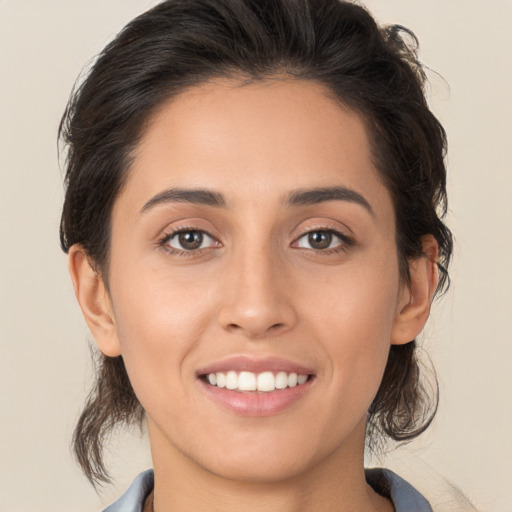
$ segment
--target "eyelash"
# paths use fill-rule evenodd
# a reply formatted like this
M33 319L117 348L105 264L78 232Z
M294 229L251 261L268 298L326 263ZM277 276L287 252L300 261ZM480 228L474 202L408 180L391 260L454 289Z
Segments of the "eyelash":
M182 233L199 233L210 238L218 244L221 245L219 241L205 230L193 227L180 227L167 233L158 241L158 245L164 249L168 253L174 256L187 257L192 257L200 255L212 247L208 247L188 250L184 249L178 249L174 248L169 245L170 240ZM292 247L302 239L314 233L324 233L332 235L340 239L342 243L332 248L321 249L307 248L303 248L319 254L326 255L342 252L345 252L354 245L355 241L344 233L336 229L323 227L318 228L310 229L303 233L292 242Z
M215 238L205 230L189 226L191 227L181 227L164 234L164 236L158 241L158 245L164 249L169 255L184 257L191 257L198 256L212 247L201 248L189 250L183 249L177 249L170 246L169 243L173 238L181 233L199 233L208 237L220 244Z
M324 226L310 229L300 235L293 243L293 245L297 244L302 239L314 233L323 233L332 235L340 240L340 243L334 247L325 249L305 248L304 249L323 255L329 255L348 251L355 243L354 239L337 229L329 228Z

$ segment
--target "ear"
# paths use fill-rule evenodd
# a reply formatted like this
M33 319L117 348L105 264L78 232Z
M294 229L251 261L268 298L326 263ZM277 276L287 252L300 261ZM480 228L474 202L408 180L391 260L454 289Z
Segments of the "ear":
M409 263L410 285L404 284L393 326L391 339L391 343L397 345L408 343L417 337L422 330L429 316L432 300L439 281L437 262L439 249L436 239L431 235L424 235L422 239L423 256L413 260Z
M70 247L68 265L76 296L87 324L101 352L107 356L114 357L121 355L121 350L114 317L110 299L102 277L92 265L83 248L78 243Z

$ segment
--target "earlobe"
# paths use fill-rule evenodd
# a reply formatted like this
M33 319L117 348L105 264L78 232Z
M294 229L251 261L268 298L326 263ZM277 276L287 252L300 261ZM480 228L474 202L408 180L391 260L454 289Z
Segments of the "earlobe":
M422 330L429 316L432 300L439 281L439 276L437 264L438 254L438 243L432 235L425 235L422 239L423 256L410 262L409 266L410 280L410 286L405 286L398 305L391 338L391 343L396 345L408 343L417 337Z
M116 326L111 304L104 282L100 274L94 269L83 248L76 243L70 248L68 265L76 296L87 324L101 352L107 356L115 357L121 354L120 344L118 339Z

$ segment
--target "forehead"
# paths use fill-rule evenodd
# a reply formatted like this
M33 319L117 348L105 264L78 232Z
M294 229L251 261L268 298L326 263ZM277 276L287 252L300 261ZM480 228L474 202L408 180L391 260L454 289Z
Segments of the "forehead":
M231 158L252 159L287 155L290 160L301 159L307 163L310 159L319 160L336 159L341 167L355 165L357 160L370 159L370 149L365 124L359 115L333 99L325 87L312 81L287 80L269 80L246 84L220 79L190 88L163 104L151 118L135 156L139 161L159 155L176 157L187 152L187 159L197 153L198 158L209 152L211 157L223 158L227 152ZM303 150L297 154L299 145ZM347 151L348 145L353 150Z
M238 201L281 197L293 189L334 186L349 187L377 202L390 203L389 195L383 186L372 160L372 154L364 120L361 116L333 99L325 87L315 82L280 79L244 84L227 80L216 80L188 89L162 105L151 118L137 148L124 194L131 195L131 202L141 207L144 201L167 188L206 188L222 192L229 200Z

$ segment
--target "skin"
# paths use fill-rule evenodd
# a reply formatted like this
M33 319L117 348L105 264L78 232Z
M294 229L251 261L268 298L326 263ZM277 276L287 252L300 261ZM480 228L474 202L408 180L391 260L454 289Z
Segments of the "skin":
M126 184L114 205L108 288L79 245L70 250L70 269L78 299L101 352L111 357L122 354L133 387L146 412L155 472L154 508L157 512L210 510L325 511L392 511L392 503L373 492L364 480L363 459L366 413L380 385L390 345L406 343L419 334L427 318L437 278L435 263L437 245L432 237L423 238L426 257L410 263L411 282L408 286L399 276L393 203L373 164L366 128L360 116L330 99L325 88L315 83L281 79L244 85L221 79L187 90L165 104L154 114L138 147ZM314 377L306 394L283 411L263 417L249 417L226 410L208 397L196 374L199 368L232 355L284 358L311 369ZM290 194L326 187L343 187L363 197L368 206L346 197L309 204L290 204ZM223 196L222 206L162 199L162 193L175 188L210 191ZM205 231L201 250L185 250L170 234L177 230ZM335 232L327 249L312 246L308 232Z

